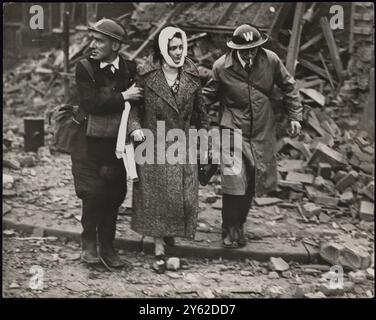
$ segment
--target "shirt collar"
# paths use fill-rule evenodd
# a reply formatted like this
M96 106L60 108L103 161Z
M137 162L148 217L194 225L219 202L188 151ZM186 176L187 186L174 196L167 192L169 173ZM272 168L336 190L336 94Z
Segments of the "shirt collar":
M120 59L118 55L113 61L108 63L109 62L100 62L100 68L102 69L108 65L112 65L116 68L115 69L119 70L119 63Z
M246 62L242 59L238 50L237 49L236 53L240 63L241 63L242 67L245 68Z

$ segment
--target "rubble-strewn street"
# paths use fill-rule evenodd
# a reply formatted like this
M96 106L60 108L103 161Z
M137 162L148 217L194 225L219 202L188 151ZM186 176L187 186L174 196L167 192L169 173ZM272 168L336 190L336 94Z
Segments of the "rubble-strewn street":
M330 289L329 285L331 277L329 269L322 266L305 266L294 263L284 271L275 271L270 262L260 263L254 260L235 261L204 259L181 259L182 269L175 271L168 271L160 276L150 268L154 257L145 255L120 251L122 257L132 264L132 270L109 272L102 267L88 268L79 261L79 243L72 241L62 241L53 237L42 239L30 239L19 233L14 233L11 238L6 237L3 252L4 297L34 298L32 297L47 298L55 297L66 298L73 297L82 298L88 297L95 298L249 298L315 298L328 297L369 298L373 296L373 274L368 271L351 272L345 275L343 289ZM38 272L43 278L42 288L36 289L33 285Z
M230 36L236 25L252 19L270 35L269 45L294 71L304 109L301 135L292 138L287 132L287 123L281 111L281 93L276 89L273 93L277 122L278 191L255 199L248 215L245 231L248 243L244 249L231 250L221 248L222 197L220 174L216 174L208 185L199 189L200 210L195 241L177 240L177 246L167 250L171 270L159 275L152 270L151 239L142 237L130 229L132 213L132 184L119 214L116 237L119 253L133 265L131 270L110 271L101 266L89 268L80 261L81 202L75 195L69 155L57 151L53 144L54 123L49 121L50 112L58 105L65 103L75 104L74 74L75 62L87 55L89 42L84 25L72 26L69 50L69 66L64 65L64 50L59 48L52 48L24 58L3 72L3 297L36 297L197 298L324 298L329 297L374 298L374 45L367 28L373 20L373 9L370 3L344 5L346 14L346 29L333 31L328 24L327 4L307 3L299 20L291 3L240 3L236 5L221 3L190 3L181 8L172 5L139 3L128 13L119 17L119 21L130 28L129 37L135 40L124 46L123 54L139 63L150 50L150 38L160 22L174 10L171 21L188 30L189 54L198 66L202 83L206 81L213 63L224 51L225 37ZM208 110L213 128L218 125L218 105L214 103ZM43 288L33 289L36 280L34 266L43 272ZM43 126L31 134L24 129L28 125L38 125ZM44 142L34 150L24 150L35 143L39 143L40 139ZM294 45L299 48L294 54Z

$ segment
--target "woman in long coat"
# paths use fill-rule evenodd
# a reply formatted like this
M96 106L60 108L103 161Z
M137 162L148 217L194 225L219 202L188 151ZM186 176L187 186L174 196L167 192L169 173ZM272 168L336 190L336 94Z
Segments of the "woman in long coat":
M164 244L174 245L174 237L194 238L198 211L198 173L197 164L183 163L170 164L170 159L161 160L176 141L165 141L165 133L172 129L181 129L186 138L185 155L179 154L188 159L189 148L197 146L189 146L188 139L188 131L193 121L197 128L207 128L207 120L202 101L200 80L198 70L192 61L186 57L187 51L187 42L185 33L180 29L168 26L164 28L156 39L155 51L139 69L140 84L144 89L144 103L142 107L132 109L131 122L127 125L135 142L146 139L145 146L154 148L154 164L146 163L137 165L139 181L134 183L132 229L145 236L153 236L155 241L155 254L159 264L163 270ZM137 152L136 147L136 163L138 163ZM165 126L164 131L160 129Z

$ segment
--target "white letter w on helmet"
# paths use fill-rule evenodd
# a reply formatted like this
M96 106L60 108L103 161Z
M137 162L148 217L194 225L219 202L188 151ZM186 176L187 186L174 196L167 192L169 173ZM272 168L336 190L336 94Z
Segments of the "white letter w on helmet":
M253 39L253 33L254 32L251 31L247 32L243 34L246 41L252 41Z

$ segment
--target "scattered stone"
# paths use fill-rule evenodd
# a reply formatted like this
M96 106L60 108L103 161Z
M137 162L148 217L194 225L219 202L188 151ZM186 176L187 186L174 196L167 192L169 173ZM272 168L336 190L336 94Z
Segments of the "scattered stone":
M371 290L367 290L366 293L367 297L370 298L374 298L374 295L372 291Z
M36 161L35 157L31 156L32 155L28 155L26 156L20 156L19 159L20 165L23 167L35 167L36 165Z
M3 161L3 167L13 169L15 170L19 170L21 167L20 163L16 159L8 158L4 158Z
M303 191L303 184L301 182L293 181L284 180L280 180L279 179L278 184L281 188L289 188L295 191L299 192Z
M197 289L197 292L200 297L200 298L211 299L215 298L215 296L210 289Z
M3 189L8 189L8 190L13 188L14 186L14 181L15 181L13 176L6 174L3 173Z
M359 213L361 219L367 221L374 221L374 203L367 201L361 201L361 203Z
M355 183L359 176L359 174L355 171L353 170L339 180L336 184L336 189L340 192L342 193L344 190Z
M304 298L315 299L321 299L326 298L326 295L320 291L311 293L308 293L304 294Z
M12 236L16 234L14 230L3 230L3 235L8 236Z
M374 275L375 271L374 273L374 268L368 268L366 271L366 275L367 279L372 280L374 280Z
M325 184L325 180L322 176L318 176L314 179L313 183L314 187L315 187L321 190L324 189Z
M325 283L323 284L321 284L318 288L318 290L325 294L327 296L342 296L345 292L344 293L344 288L339 286L333 286L329 284Z
M199 222L197 225L197 231L207 233L209 233L213 231L213 228L212 228L205 223Z
M318 142L314 147L314 151L311 157L308 162L308 165L311 165L316 164L320 162L328 163L333 167L340 167L344 166L348 164L346 157L322 143Z
M51 157L51 153L49 147L43 146L41 147L39 147L37 152L38 158Z
M269 294L272 298L276 298L280 297L283 293L283 288L279 286L272 286L267 289L267 294Z
M279 279L279 276L277 272L273 271L269 273L268 276L269 279Z
M335 183L339 183L337 182L339 181L346 176L347 172L342 170L338 170L336 174L335 175L334 179Z
M69 219L73 217L74 215L71 213L65 213L63 216L64 219Z
M166 264L166 268L169 270L175 271L179 269L180 267L180 259L176 257L171 257L167 260Z
M352 189L348 188L340 195L340 202L343 204L347 205L353 203L355 199L354 197L354 193L353 193Z
M16 289L20 288L20 285L18 283L14 282L12 282L9 287L11 289Z
M278 162L278 171L281 172L286 173L290 171L292 171L301 170L304 166L304 162L305 161L301 160L283 159Z
M289 264L282 259L283 258L277 257L279 258L271 257L270 260L270 268L275 271L282 271L280 272L287 271L289 268Z
M369 254L361 248L347 243L343 245L332 242L329 242L322 245L320 249L320 254L321 258L333 265L341 265L345 268L348 268L353 270L362 269L366 269L370 266L371 262L371 258Z
M68 290L76 292L83 292L88 290L87 286L86 286L80 282L76 281L72 282L71 282L64 286L68 289Z
M325 179L330 179L332 174L332 167L329 163L325 163L319 162L318 165L318 171L317 175L320 176L321 176Z
M367 186L364 187L361 191L361 193L365 195L370 199L373 201L374 201L374 181L370 181L372 182L369 182Z
M319 218L320 222L324 223L328 223L331 219L331 217L326 214L322 212L321 212L319 216Z
M350 280L356 284L362 284L366 282L366 272L362 271L363 270L359 270L355 272L349 272L349 274L348 275Z
M310 218L319 214L320 214L321 210L321 207L318 206L313 203L307 203L302 206L303 212L304 215L308 218Z
M289 181L299 182L305 184L313 184L314 176L311 174L307 174L290 171L287 175L286 180Z
M276 204L281 202L284 200L278 199L280 198L270 197L255 197L254 200L257 206L263 206Z

